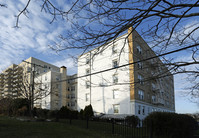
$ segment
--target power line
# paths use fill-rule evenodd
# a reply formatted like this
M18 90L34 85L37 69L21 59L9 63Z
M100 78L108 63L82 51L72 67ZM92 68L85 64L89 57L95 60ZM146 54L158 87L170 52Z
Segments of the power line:
M160 57L174 53L178 52L191 48L198 46L198 44L196 44L189 46L185 47L175 50L168 52L158 55L144 59L137 61L136 61L129 63L125 64L115 67L103 70L88 74L72 78L62 80L54 81L52 82L61 82L65 81L78 79L80 78L87 77L93 75L94 75L105 72L120 68L131 65L141 62L149 60ZM40 67L45 68L44 66L38 65L37 64L28 62L23 60L23 62L25 62L29 64L34 64L32 65L36 64L35 65Z
M174 53L185 50L191 48L198 46L198 44L196 44L189 46L185 47L175 50L168 52L158 55L144 59L137 61L132 62L127 64L125 64L115 67L99 71L85 75L79 76L77 77L64 80L60 80L56 82L59 82L71 80L73 80L81 78L86 77L97 74L109 71L120 68L131 65L141 62L149 60L160 57Z

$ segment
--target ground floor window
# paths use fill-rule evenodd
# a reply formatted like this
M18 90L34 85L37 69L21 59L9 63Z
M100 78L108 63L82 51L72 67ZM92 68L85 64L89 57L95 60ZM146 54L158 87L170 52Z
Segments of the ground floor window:
M113 109L114 113L119 113L119 105L117 104L118 105L113 105Z

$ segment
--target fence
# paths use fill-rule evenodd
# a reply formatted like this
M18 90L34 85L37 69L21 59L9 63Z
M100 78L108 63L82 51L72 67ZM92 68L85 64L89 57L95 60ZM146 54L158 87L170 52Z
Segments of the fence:
M80 127L89 129L95 131L99 131L102 133L109 134L113 134L114 136L123 137L140 138L152 138L152 127L147 127L146 122L143 123L142 127L134 126L124 119L101 119L97 120L87 119L85 120L70 119L66 120L59 120L62 122L67 123Z

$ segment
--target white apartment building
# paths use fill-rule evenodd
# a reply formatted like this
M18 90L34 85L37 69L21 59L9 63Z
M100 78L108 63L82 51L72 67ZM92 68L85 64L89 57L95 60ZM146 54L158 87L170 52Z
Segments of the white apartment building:
M21 82L22 84L22 79L21 75L23 71L21 67L19 67L15 64L10 65L7 69L3 70L0 74L0 99L5 98L10 98L10 97L14 98L18 98L19 97L19 93Z
M71 78L71 76L67 76L67 68L63 66L61 68L40 60L33 57L30 57L18 65L14 64L10 66L2 72L0 74L0 99L9 97L12 98L27 98L27 94L29 96L32 92L32 88L34 88L34 106L39 108L50 109L50 110L59 109L63 106L67 106L70 102L74 104L71 104L76 106L68 106L70 108L75 110L77 104L72 102L76 102L76 96L75 94L75 98L69 99L68 100L68 95L72 93L67 89L71 87L74 86L76 87L77 83L71 83L71 86L70 85L67 80L67 77ZM33 82L34 79L34 84Z
M75 110L77 110L77 81L76 77L77 79L77 74L75 74L67 77L68 82L68 86L67 101L67 105L70 109Z
M98 113L113 114L120 114L135 115L139 117L140 119L144 119L148 114L154 111L173 112L175 111L174 93L174 86L173 77L163 63L157 58L151 60L141 61L144 59L155 56L155 54L151 49L136 31L131 34L125 34L119 37L115 40L108 43L107 45L96 48L78 57L78 77L80 77L78 80L78 94L77 98L78 110L83 109L88 105L91 104L94 111ZM166 77L154 78L154 77L161 74ZM122 65L126 65L125 66L117 68ZM128 30L130 32L132 28ZM134 64L128 64L134 62ZM81 77L86 75L86 77Z
M62 106L66 106L66 103L67 85L66 81L62 81L62 80L66 80L66 67L62 66L60 69L60 72L48 71L43 73L39 75L35 78L35 98L36 98L35 102L34 106L38 108L53 110L57 110L61 108ZM37 97L39 98L37 100L36 96Z

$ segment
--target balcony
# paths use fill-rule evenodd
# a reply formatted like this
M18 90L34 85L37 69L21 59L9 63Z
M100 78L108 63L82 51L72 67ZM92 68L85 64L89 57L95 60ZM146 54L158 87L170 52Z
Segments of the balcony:
M11 76L13 75L8 75L4 77L5 80L14 78Z
M0 80L3 80L4 79L4 75L1 74L0 76Z
M152 99L152 104L157 105L164 106L164 100L159 98L155 100Z
M6 73L5 71L5 76L13 74L13 72L11 71L7 71Z

